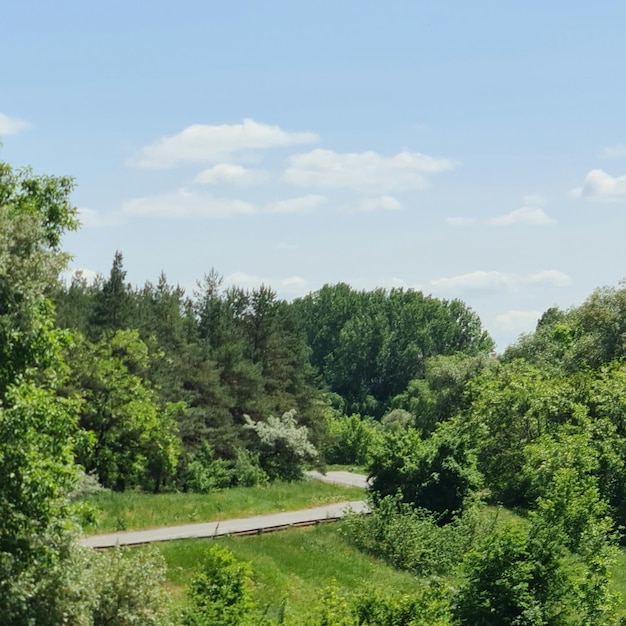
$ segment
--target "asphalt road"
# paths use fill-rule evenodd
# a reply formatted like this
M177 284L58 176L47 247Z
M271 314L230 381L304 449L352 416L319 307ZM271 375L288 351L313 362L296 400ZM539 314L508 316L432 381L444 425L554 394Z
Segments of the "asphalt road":
M340 519L348 511L359 512L368 512L368 507L364 501L353 501L332 504L303 510L262 515L216 522L199 523L136 531L129 531L80 538L80 544L87 547L98 548L137 545L155 542L191 538L206 538L229 535L257 534ZM314 472L306 472L310 477L329 482L361 487L367 487L366 476L345 472L329 472L325 475Z

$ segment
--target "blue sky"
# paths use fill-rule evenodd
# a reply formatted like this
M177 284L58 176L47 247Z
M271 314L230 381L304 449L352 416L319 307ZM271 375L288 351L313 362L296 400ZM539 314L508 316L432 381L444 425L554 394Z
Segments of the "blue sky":
M626 3L619 1L393 1L309 1L47 2L26 0L3 5L0 16L3 74L0 89L0 158L16 166L31 164L36 172L73 175L78 185L74 197L85 226L66 240L75 268L107 274L116 250L122 250L130 282L156 281L160 272L189 289L213 267L231 284L252 287L264 282L288 299L342 280L358 288L413 287L442 298L462 298L479 314L501 350L521 332L532 330L540 313L554 304L564 308L581 303L597 286L617 284L626 274L626 116L625 45Z

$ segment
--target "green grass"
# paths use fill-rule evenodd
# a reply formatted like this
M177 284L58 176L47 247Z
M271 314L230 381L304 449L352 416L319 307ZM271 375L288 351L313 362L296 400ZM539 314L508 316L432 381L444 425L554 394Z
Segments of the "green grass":
M611 571L612 577L612 589L620 594L620 600L619 605L620 615L626 616L626 550L622 547L618 553L616 561Z
M250 562L253 570L254 586L254 598L260 607L268 607L272 614L285 598L288 613L292 615L304 615L319 599L321 591L334 580L342 592L356 592L372 587L409 593L417 587L417 580L409 574L396 570L377 559L362 553L348 544L338 533L339 523L326 523L318 526L247 537L229 537L206 540L185 540L161 544L159 548L164 556L168 565L168 579L174 592L182 594L185 586L190 582L207 546L214 542L229 548L239 560Z
M134 492L103 492L90 497L86 501L96 508L96 522L87 526L83 529L90 535L125 530L134 530L206 521L217 521L266 513L295 510L348 500L365 499L364 489L328 484L313 480L306 479L295 483L276 482L264 487L243 487L228 489L207 494L150 494Z

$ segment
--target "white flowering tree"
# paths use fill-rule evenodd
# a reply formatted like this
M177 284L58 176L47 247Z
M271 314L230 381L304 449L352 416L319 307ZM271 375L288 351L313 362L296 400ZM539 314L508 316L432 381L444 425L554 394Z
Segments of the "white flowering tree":
M315 461L318 456L318 452L308 438L308 429L304 426L299 426L295 418L296 412L295 409L284 413L281 417L269 416L266 421L254 421L246 414L246 427L254 432L258 440L259 461L262 468L271 480L279 479L291 481L300 479L302 475L302 468L305 463Z

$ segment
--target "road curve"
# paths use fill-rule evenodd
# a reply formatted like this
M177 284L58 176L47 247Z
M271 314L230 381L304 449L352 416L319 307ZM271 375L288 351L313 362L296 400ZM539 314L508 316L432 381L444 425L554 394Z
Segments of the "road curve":
M316 471L306 471L305 475L309 477L326 483L339 484L349 486L360 487L365 489L369 487L368 479L366 475L345 471L330 471L323 473Z
M253 534L285 529L296 526L304 526L327 521L338 520L350 511L358 513L367 512L368 507L364 500L338 503L302 510L269 514L217 522L199 523L137 531L122 532L80 538L79 542L82 546L94 548L108 548L118 546L129 546L164 541L192 538L207 538L228 535L236 535Z

